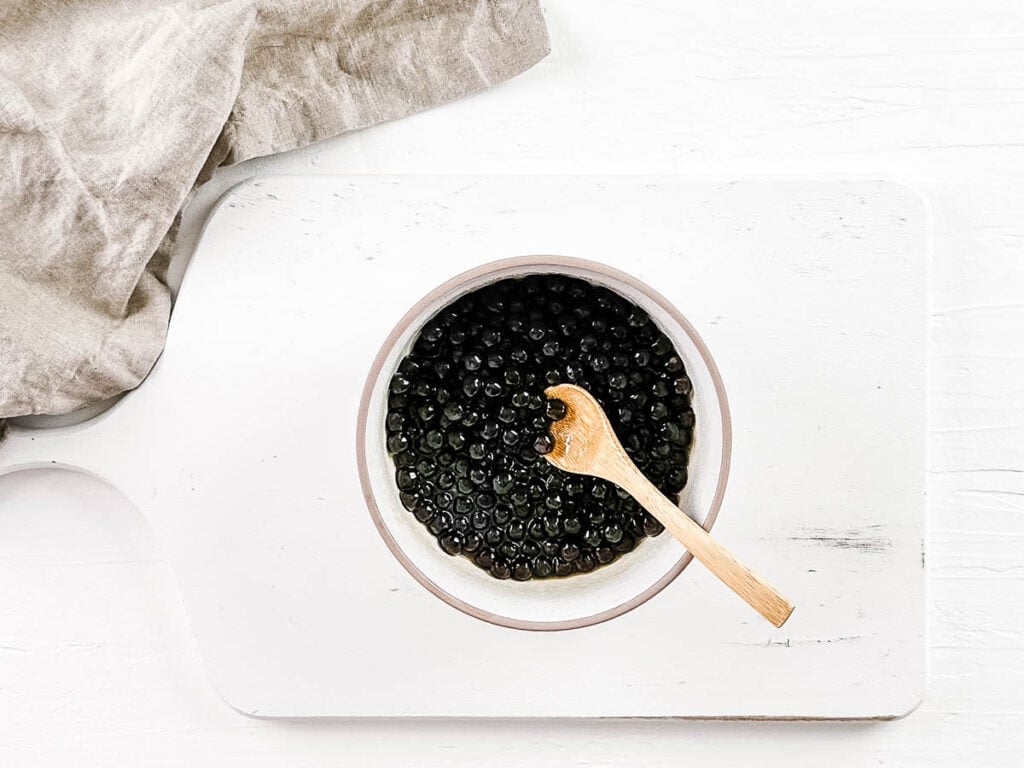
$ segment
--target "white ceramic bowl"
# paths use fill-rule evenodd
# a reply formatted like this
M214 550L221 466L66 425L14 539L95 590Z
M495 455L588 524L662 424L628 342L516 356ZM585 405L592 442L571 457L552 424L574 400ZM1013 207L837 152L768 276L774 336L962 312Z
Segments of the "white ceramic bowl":
M569 629L592 625L623 614L657 594L681 573L692 557L667 533L640 541L635 550L590 573L564 578L521 582L495 579L465 558L446 555L433 537L401 504L394 480L394 467L385 447L385 420L389 380L426 321L462 294L502 279L540 273L561 273L605 286L644 308L673 342L693 383L692 406L695 413L694 437L688 468L689 481L680 498L680 508L708 529L713 525L725 490L730 460L731 434L728 406L721 378L707 348L689 322L661 295L631 276L596 262L560 257L521 257L494 262L461 274L433 290L404 316L386 340L373 364L362 397L359 414L357 455L362 488L375 523L392 553L418 582L450 605L482 620L517 629L546 630Z

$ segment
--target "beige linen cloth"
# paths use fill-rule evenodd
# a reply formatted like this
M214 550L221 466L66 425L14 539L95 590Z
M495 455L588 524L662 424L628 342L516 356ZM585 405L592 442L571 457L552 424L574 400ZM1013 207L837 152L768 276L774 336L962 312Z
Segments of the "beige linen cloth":
M0 3L0 418L39 413L63 413L134 387L146 376L162 348L171 307L165 273L178 213L193 188L219 166L293 148L420 110L505 80L531 66L549 51L545 26L537 0L8 0Z

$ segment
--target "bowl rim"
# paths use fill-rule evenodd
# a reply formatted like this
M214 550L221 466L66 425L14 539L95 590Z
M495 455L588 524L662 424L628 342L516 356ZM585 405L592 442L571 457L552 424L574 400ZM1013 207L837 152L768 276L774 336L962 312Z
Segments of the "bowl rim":
M694 558L687 550L667 573L642 592L616 606L585 617L554 621L535 621L512 618L484 610L455 596L427 577L407 555L392 535L382 516L372 489L367 454L367 428L370 401L386 359L402 335L435 302L453 289L496 273L534 267L578 269L595 273L630 286L660 306L690 337L710 373L722 418L722 455L717 486L703 527L710 532L722 505L730 471L732 447L732 425L728 401L722 377L708 347L689 320L666 298L647 284L629 274L610 266L584 258L548 255L528 255L500 259L466 270L446 280L431 290L405 313L385 339L372 363L362 391L357 418L356 445L357 466L362 492L374 524L391 553L412 577L432 594L454 608L470 616L498 626L531 631L559 631L596 625L625 614L651 599L676 579Z

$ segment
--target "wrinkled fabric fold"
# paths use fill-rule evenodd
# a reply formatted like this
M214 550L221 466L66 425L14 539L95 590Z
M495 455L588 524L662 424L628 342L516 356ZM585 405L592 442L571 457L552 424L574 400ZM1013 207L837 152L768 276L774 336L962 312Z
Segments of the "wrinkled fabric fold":
M191 190L219 167L286 150L416 112L503 81L527 69L548 52L548 38L537 0L382 0L375 2L296 0L103 0L57 1L21 0L0 8L0 418L39 413L64 413L135 387L147 374L162 349L171 305L164 274L178 215Z

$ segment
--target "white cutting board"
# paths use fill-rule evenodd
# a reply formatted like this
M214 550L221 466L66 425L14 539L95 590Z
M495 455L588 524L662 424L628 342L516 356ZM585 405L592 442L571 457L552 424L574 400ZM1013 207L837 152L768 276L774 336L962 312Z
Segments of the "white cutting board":
M43 463L88 471L123 494L150 520L173 562L212 681L231 706L257 716L604 716L808 718L885 718L903 715L921 700L925 683L923 535L924 502L927 213L919 198L904 186L880 181L799 180L688 181L670 178L295 177L260 178L231 189L205 229L174 315L166 351L146 383L105 414L76 428L15 430L0 452L0 475ZM405 310L437 283L484 261L538 252L585 257L629 271L662 291L698 327L722 370L734 419L733 474L714 533L798 604L787 626L776 631L696 564L647 605L605 624L569 632L534 633L497 627L461 614L426 592L396 563L371 523L357 481L353 433L360 389L378 345Z

